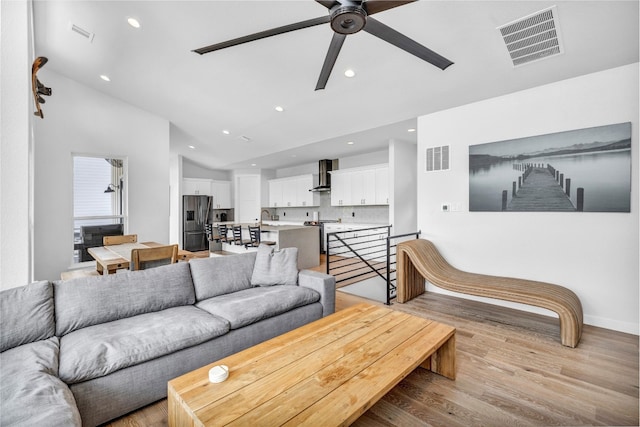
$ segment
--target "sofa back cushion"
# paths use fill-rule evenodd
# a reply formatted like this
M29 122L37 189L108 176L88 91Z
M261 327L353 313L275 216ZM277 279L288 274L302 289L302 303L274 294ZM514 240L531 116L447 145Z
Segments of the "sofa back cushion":
M54 282L56 327L56 335L61 336L84 327L178 306L195 304L195 296L188 263L181 262L175 264L137 271L125 271L105 276L94 276Z
M53 292L53 286L47 281L38 281L25 286L5 290L0 293L1 330L0 337L0 352L25 344L49 338L55 334L55 326Z
M251 288L251 278L256 256L255 251L242 254L194 259L190 260L191 270L197 301L201 301L205 299L246 289Z

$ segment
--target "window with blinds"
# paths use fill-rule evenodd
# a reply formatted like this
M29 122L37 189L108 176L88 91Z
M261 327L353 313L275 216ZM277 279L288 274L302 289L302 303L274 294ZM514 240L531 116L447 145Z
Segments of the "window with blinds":
M87 247L101 246L101 236L95 235L103 232L107 234L123 233L126 218L124 214L124 201L123 196L124 174L123 159L83 156L73 156L73 190L74 242L73 257L74 263L94 260L86 251Z

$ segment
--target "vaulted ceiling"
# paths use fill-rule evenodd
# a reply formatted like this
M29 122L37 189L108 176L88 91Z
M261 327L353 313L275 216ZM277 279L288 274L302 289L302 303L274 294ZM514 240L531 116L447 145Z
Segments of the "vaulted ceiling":
M170 120L172 124L171 150L214 170L248 167L274 168L378 150L386 146L390 139L415 142L417 133L407 132L421 115L581 75L639 62L638 1L417 1L376 14L374 18L455 62L444 71L364 31L347 36L325 90L314 90L333 32L328 23L201 55L191 52L196 48L304 20L328 15L327 9L317 1L88 1L34 0L35 54L50 58L46 67L88 86ZM514 67L498 27L554 5L563 54ZM131 16L142 24L137 30L126 23ZM356 77L344 77L345 69L354 69ZM101 81L100 75L108 75L110 82Z

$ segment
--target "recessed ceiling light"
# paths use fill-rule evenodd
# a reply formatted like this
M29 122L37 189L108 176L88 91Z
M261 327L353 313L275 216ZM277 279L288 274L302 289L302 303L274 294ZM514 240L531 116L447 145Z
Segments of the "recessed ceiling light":
M254 167L256 166L256 163L252 163L251 166Z
M279 112L283 112L284 110L285 109L281 106L277 106L276 105L275 110Z
M417 130L414 128L410 128L406 131L410 132L414 132Z
M100 77L103 81L110 82L111 80L108 76L103 74L104 75L100 75Z
M196 147L192 145L188 145L188 148L193 149L197 148Z
M230 131L225 129L226 130L222 130L222 133L226 135L229 135L230 133Z
M354 77L356 75L355 71L351 69L347 69L344 73L345 76L349 78Z
M348 140L347 145L354 145L354 142L353 141L349 141Z
M127 20L128 24L132 27L137 29L141 27L141 26L140 22L136 19L132 17L129 17Z

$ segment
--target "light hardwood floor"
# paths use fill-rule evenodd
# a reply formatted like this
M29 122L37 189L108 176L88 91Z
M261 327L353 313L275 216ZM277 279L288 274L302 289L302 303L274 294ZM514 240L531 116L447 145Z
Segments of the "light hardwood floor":
M639 342L637 336L585 325L581 342L576 349L561 346L557 319L440 294L427 293L405 304L393 303L390 308L452 325L457 328L457 379L452 381L422 369L413 372L356 421L355 426L526 426L639 425ZM167 405L165 399L110 423L108 426L167 426ZM341 310L364 299L337 291L336 309Z

